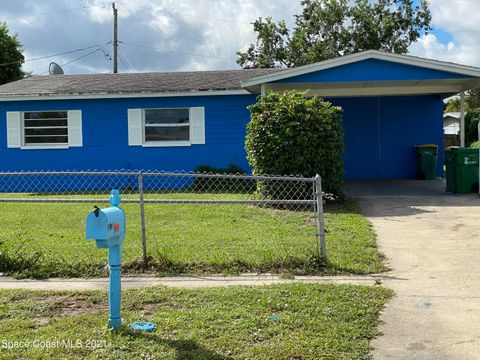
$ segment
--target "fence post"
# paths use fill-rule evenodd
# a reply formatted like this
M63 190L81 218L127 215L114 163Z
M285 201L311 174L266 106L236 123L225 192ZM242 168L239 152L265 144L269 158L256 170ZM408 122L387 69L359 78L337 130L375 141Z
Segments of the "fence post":
M322 258L325 262L327 259L326 246L325 231L324 222L323 199L323 194L321 181L321 177L317 174L315 177L315 194L317 211L318 221L318 232L317 234Z
M139 204L140 208L141 233L142 241L142 255L144 264L147 265L148 261L147 250L146 235L145 218L144 203L143 180L143 176L142 172L139 172L138 177Z

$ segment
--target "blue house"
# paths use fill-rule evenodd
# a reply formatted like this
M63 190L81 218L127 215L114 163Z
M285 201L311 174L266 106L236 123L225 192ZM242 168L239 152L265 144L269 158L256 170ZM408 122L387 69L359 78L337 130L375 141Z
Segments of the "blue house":
M192 170L200 164L221 167L233 163L245 169L249 169L244 147L244 140L249 116L248 105L255 102L257 96L267 91L308 90L308 95L323 97L344 109L345 153L345 179L407 179L416 177L414 144L433 143L439 145L438 176L442 174L443 98L480 86L480 68L376 51L367 51L335 59L291 69L266 69L157 73L35 76L0 86L0 165L0 171L57 170L114 170L125 169Z

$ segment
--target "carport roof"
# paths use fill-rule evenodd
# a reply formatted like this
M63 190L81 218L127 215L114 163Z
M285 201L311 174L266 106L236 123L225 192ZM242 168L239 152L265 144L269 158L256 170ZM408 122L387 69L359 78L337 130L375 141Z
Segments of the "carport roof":
M427 59L408 55L402 55L374 50L366 51L278 72L265 74L241 81L242 87L252 93L259 94L267 90L282 91L293 89L305 90L311 95L327 97L350 96L412 95L425 94L440 94L447 96L475 88L480 86L480 68L436 60Z

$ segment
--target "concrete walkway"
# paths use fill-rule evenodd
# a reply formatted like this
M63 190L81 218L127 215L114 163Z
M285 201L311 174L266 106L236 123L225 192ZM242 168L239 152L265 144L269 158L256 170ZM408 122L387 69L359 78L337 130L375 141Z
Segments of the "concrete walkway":
M389 276L383 274L377 275L355 276L297 276L293 279L283 279L278 276L270 275L253 275L231 276L214 275L212 276L190 276L168 277L155 277L151 276L139 277L126 277L122 278L122 288L126 289L133 288L140 288L156 286L164 286L178 288L224 287L229 286L249 285L256 286L261 285L293 283L327 283L342 284L373 285L380 280L383 281ZM12 278L5 277L0 279L0 289L18 289L41 290L108 290L108 278L77 279L70 279L24 280L16 280Z
M367 194L364 186L363 193L357 193L361 206L377 232L380 249L387 257L393 271L388 273L391 277L384 280L384 284L395 290L396 296L388 303L382 316L379 330L385 334L371 342L375 348L374 359L450 359L480 359L480 198L476 195L435 195L397 196L399 190L390 189L390 196Z

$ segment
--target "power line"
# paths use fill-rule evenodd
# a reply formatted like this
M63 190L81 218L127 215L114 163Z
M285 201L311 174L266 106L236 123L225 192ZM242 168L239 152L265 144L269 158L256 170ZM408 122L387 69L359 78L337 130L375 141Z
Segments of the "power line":
M94 45L92 46L86 47L73 50L44 56L25 60L21 60L7 63L4 63L0 64L0 66L13 65L11 64L24 63L39 60L41 60L57 56L70 54L95 48L98 50L102 50L105 53L109 55L108 53L102 46L98 45Z
M206 20L210 20L220 22L229 23L233 23L245 25L251 25L251 22L245 22L239 21L235 19L231 19L216 17L212 17L197 15L182 13L172 11L156 10L160 13L168 15L174 15L182 17L196 18ZM130 8L137 9L144 9L151 6L151 4L144 4L140 5L137 1L136 6L130 6ZM133 3L135 4L135 1L129 0L124 3L130 5ZM121 3L123 0L115 0Z
M154 47L135 44L119 41L119 43L129 46L154 50L155 51L159 53L177 53L191 56L204 57L210 58L223 59L230 60L230 58L219 56L208 55L202 54L193 53L175 50L161 50Z
M479 33L480 31L480 30L430 30L429 33Z
M182 17L186 17L195 18L220 22L230 23L234 23L246 25L251 25L251 22L243 22L233 19L222 18L188 14L171 11L166 11L162 10L158 12L179 16ZM95 7L93 6L83 6L81 7L65 9L60 9L43 12L20 15L3 18L0 22L2 21L21 18L46 15L57 13L67 12L86 9ZM480 30L437 30L433 29L428 32L433 33L476 33L480 32ZM149 6L147 4L142 6L134 6L133 8L141 9ZM126 3L136 3L130 0ZM107 5L103 5L102 7L107 7ZM116 1L122 2L122 0L118 0Z
M130 69L134 72L136 72L135 68L132 63L129 59L125 52L120 47L118 48L119 52L119 56L121 61L127 69L128 72ZM124 60L125 58L125 62Z
M67 12L84 9L90 8L93 6L84 6L82 7L66 9L61 9L44 12L28 14L21 15L8 17L1 20L0 21L3 21L15 19L29 17L38 16L56 13Z
M127 73L131 73L130 69L127 65L123 59L123 57L119 54L118 53L118 58L119 58L121 62L124 66L127 72Z
M75 59L62 64L60 65L63 66L64 66L72 63L82 59L95 53L102 50L99 48L97 49L96 49Z
M107 50L102 47L99 46L99 47L92 51L79 57L62 64L59 65L63 67L65 66L80 60L89 56L99 51L103 51L106 59L112 60L111 59L110 55ZM49 72L50 71L46 71L42 73L39 75L43 75Z

